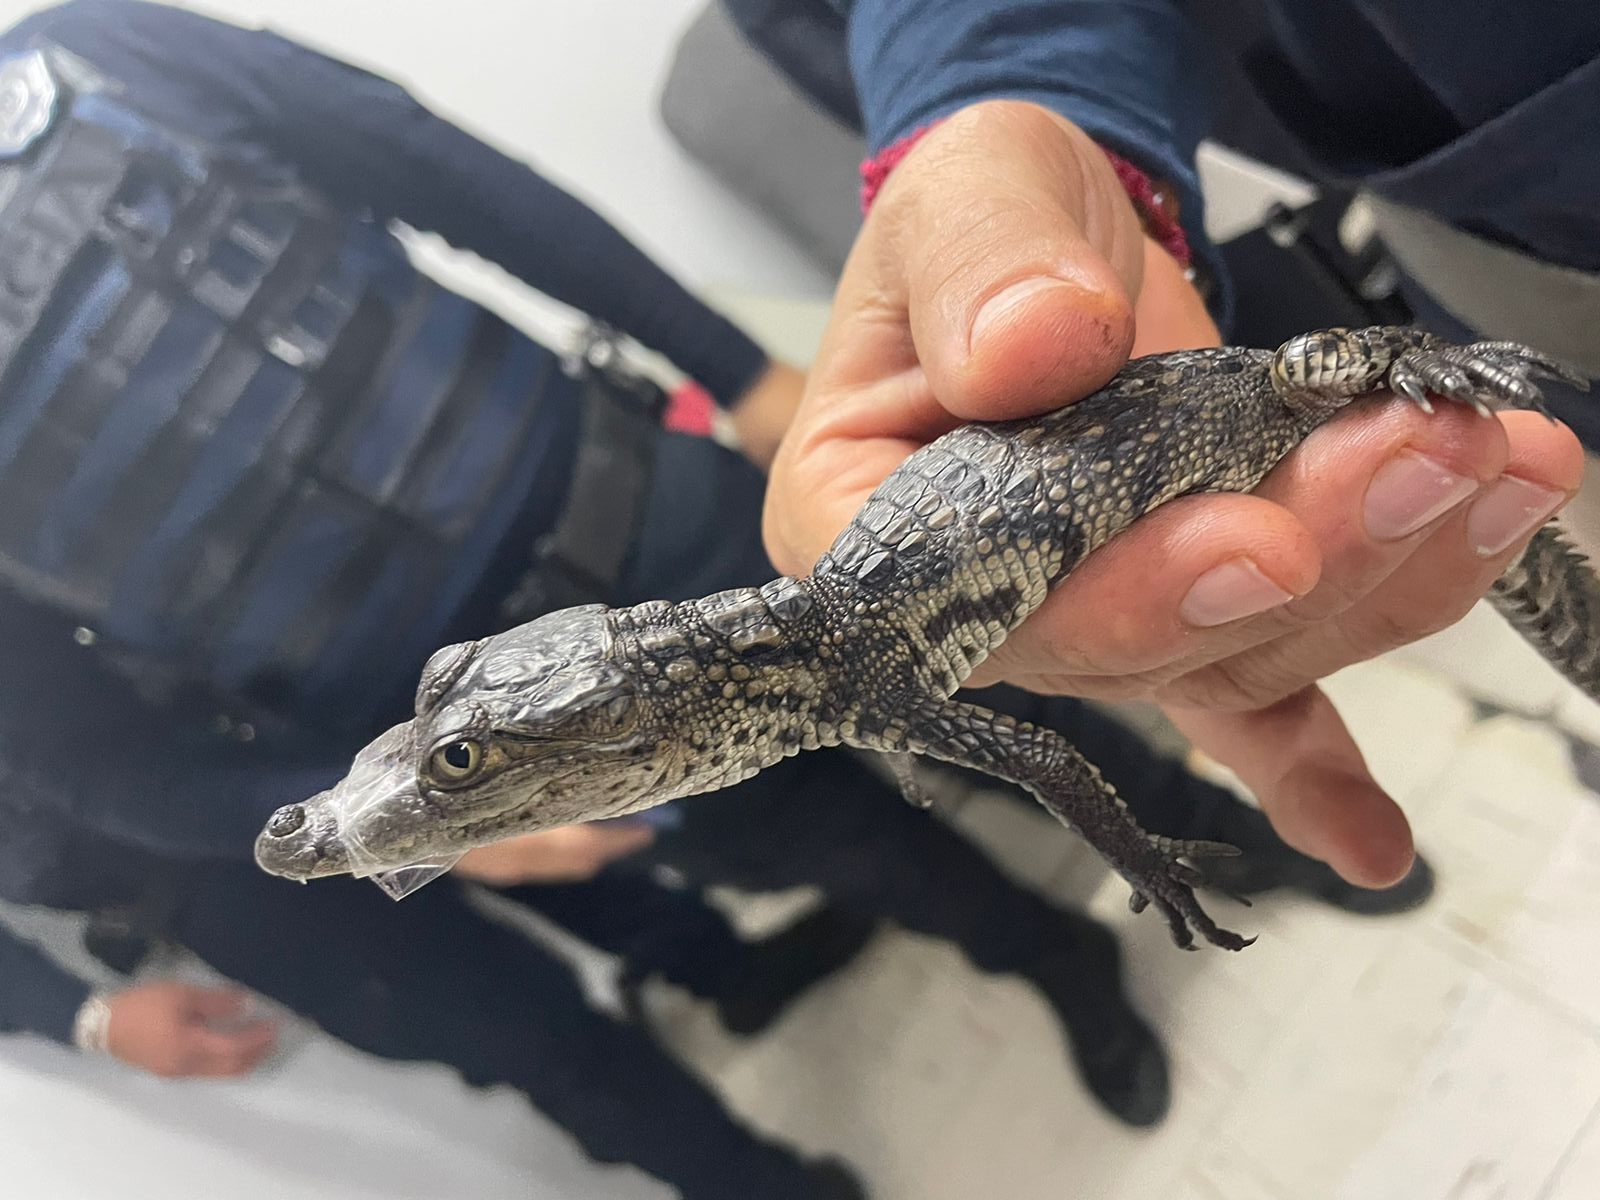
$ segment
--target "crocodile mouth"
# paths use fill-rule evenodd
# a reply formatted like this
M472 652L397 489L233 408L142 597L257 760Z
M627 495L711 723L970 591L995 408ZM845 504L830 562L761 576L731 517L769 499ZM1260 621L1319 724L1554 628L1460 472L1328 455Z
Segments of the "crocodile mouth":
M274 813L255 842L256 863L268 873L300 881L341 874L366 875L385 868L381 863L368 868L360 826L369 824L374 835L398 824L396 817L422 804L410 763L413 738L411 722L401 723L381 735L359 753L346 776L333 787L303 802L282 807Z
M435 798L419 785L409 752L413 744L408 724L387 732L359 755L349 774L333 787L304 802L283 807L273 814L255 843L256 864L270 874L301 882L338 875L374 878L392 892L382 876L392 872L433 870L433 878L471 847L544 828L532 806L544 788L558 788L592 769L581 745L562 746L544 754L540 781L512 804L476 813L448 813ZM622 797L614 807L630 809L636 797Z

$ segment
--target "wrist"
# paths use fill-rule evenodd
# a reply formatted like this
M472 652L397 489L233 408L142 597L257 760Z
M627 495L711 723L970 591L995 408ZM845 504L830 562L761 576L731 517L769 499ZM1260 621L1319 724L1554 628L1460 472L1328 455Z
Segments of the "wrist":
M73 1022L71 1034L72 1045L85 1053L109 1054L109 1037L112 1012L108 997L101 992L92 992L80 1006Z
M752 462L763 470L769 468L798 408L805 387L805 374L800 369L773 359L752 384L727 412L728 429L737 448Z

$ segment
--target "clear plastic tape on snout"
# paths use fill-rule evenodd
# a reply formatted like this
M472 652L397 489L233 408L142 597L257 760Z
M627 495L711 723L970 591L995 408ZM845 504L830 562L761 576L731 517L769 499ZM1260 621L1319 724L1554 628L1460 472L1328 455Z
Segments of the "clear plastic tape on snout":
M374 883L395 900L400 900L447 872L459 861L461 854L452 854L393 869L375 872L369 876Z
M421 804L410 786L397 793L392 769L372 771L370 778L349 777L341 789L341 803L332 806L338 839L345 854L351 876L370 879L395 900L400 900L447 872L461 859L463 853L448 853L431 856L394 868L394 852L382 853L370 847L364 833L378 832L406 803Z

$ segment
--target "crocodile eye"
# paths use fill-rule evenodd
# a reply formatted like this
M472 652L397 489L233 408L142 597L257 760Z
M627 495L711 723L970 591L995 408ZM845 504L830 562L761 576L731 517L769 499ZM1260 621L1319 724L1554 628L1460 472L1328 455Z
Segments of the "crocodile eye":
M445 744L434 751L430 760L430 770L436 781L446 785L459 785L469 780L480 771L483 761L483 749L481 743L470 739L462 739Z

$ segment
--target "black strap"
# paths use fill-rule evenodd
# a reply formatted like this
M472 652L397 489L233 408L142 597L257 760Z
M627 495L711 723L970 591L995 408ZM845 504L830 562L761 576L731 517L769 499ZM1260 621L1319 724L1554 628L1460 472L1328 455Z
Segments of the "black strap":
M668 399L661 388L621 365L609 330L592 330L581 355L568 366L584 380L582 424L568 491L560 516L534 549L534 564L501 605L501 617L508 625L521 623L550 611L582 604L614 602L630 554L642 525L652 481L661 419Z

